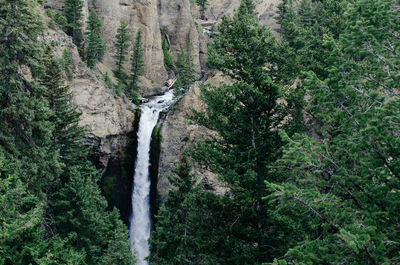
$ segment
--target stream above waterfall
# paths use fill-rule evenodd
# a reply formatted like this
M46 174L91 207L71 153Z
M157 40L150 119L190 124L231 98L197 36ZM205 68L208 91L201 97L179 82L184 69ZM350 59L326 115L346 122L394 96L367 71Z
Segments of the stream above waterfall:
M130 220L130 227L129 231L131 246L131 250L134 251L136 256L138 265L147 265L150 263L144 259L150 254L148 240L150 238L151 228L150 205L150 190L151 180L149 175L150 159L150 148L152 133L154 128L157 124L160 112L167 109L174 102L173 91L171 90L162 95L155 97L140 106L141 113L137 135L137 155L135 165L135 169L133 177L132 206L132 214Z

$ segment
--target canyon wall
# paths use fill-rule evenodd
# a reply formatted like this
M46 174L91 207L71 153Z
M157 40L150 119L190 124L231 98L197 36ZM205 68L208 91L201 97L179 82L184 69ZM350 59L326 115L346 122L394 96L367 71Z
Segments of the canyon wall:
M64 50L71 51L73 78L69 83L72 102L82 114L80 124L87 129L86 142L94 147L91 156L97 167L103 170L104 176L102 182L108 190L108 199L117 205L122 203L120 197L130 193L132 169L135 157L135 113L136 107L124 96L116 97L103 81L103 76L106 72L110 77L115 66L114 53L115 36L121 21L127 21L131 41L140 28L143 32L145 75L141 81L142 95L154 95L169 77L163 63L162 39L165 35L170 45L170 53L175 60L181 50L185 48L187 42L191 42L198 78L208 77L208 71L205 65L207 44L210 40L209 33L224 15L232 15L239 5L241 0L209 0L209 5L205 14L205 19L201 20L199 9L194 0L83 0L84 5L82 23L86 21L91 10L96 10L103 24L102 37L108 47L104 60L91 71L80 58L76 47L71 40L61 29L48 27L43 36L45 42L54 46L57 57L61 57ZM202 105L199 99L200 89L196 84L166 117L161 130L162 138L157 187L162 201L170 188L166 177L175 164L179 161L184 150L195 140L212 133L203 128L188 123L187 117L190 107L201 109ZM279 0L255 0L258 16L261 23L270 27L277 34L279 28L274 19ZM196 167L199 178L209 189L217 193L225 193L225 188L219 183L214 175ZM62 13L64 7L64 0L45 0L43 8ZM217 84L223 79L218 76L205 82ZM46 15L43 9L39 9L48 24L50 19ZM124 67L129 71L129 64Z

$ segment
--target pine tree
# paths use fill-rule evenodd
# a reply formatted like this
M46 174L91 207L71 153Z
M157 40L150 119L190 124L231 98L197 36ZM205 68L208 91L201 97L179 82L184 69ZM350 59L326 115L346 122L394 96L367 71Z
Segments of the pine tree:
M196 79L195 73L195 66L193 61L192 48L190 42L187 42L185 50L182 50L178 57L176 64L176 75L177 79L174 88L174 96L178 97L184 94L190 87Z
M197 5L200 7L201 17L202 20L206 19L205 16L205 12L208 4L208 0L196 0Z
M162 47L164 59L164 65L169 73L175 70L175 67L171 56L169 52L169 47L166 36L165 38L164 36L162 42Z
M144 52L142 38L142 31L143 30L139 29L136 35L135 42L132 47L131 64L131 69L129 89L127 92L131 99L135 101L137 97L137 94L139 90L139 79L144 73L144 65L145 67L143 55L144 57Z
M287 246L281 242L274 226L268 213L268 201L261 199L268 193L264 184L265 180L273 178L268 169L268 165L278 157L280 144L279 138L275 129L282 121L282 114L277 103L281 88L276 78L277 74L274 59L276 50L276 42L271 32L259 25L253 13L248 11L247 2L242 1L238 11L233 18L224 17L218 29L220 33L209 46L208 57L208 65L231 77L234 84L224 84L219 87L203 87L201 97L206 106L204 112L196 112L192 118L200 124L218 133L217 137L199 142L195 148L194 158L215 173L229 186L232 203L238 207L234 210L240 213L236 224L243 229L235 235L248 243L252 248L247 250L252 258L247 263L257 263L261 262L275 253L282 253ZM271 245L280 247L272 249Z
M1 228L0 233L0 264L84 264L84 253L78 252L71 247L69 238L62 239L57 236L48 237L45 233L42 222L43 216L43 203L35 196L29 193L27 188L18 177L12 174L11 168L6 161L0 160L0 213L2 217L0 221Z
M76 234L76 238L74 244L77 249L83 249L87 254L85 260L86 264L105 264L111 260L118 260L118 264L133 264L134 258L129 248L127 229L118 218L118 214L113 212L109 213L105 211L106 205L106 200L101 195L97 183L100 176L94 167L88 162L85 164L70 166L70 177L68 181L55 195L53 202L54 215L56 228L60 235L65 236ZM119 248L119 253L113 253L117 245Z
M86 59L87 65L91 68L93 68L97 62L102 60L104 56L106 50L106 46L104 42L101 37L101 22L96 12L93 9L90 13L87 23L88 25L86 34L88 37L88 45L86 53Z
M245 4L247 9L250 14L255 14L256 4L255 6L254 0L243 0L242 2Z
M72 69L72 61L71 54L68 49L64 49L62 57L62 62L66 76L69 80L72 80L73 76Z
M67 22L66 29L66 33L70 36L71 36L74 44L80 49L81 47L83 37L82 30L82 18L83 0L65 0L65 8L64 12Z
M178 166L173 172L169 179L175 189L171 189L165 202L161 208L156 218L156 229L152 232L151 241L151 249L150 262L157 264L165 264L167 265L178 264L245 264L250 258L248 252L248 248L240 239L236 238L231 234L235 232L236 226L229 230L225 229L235 223L236 215L229 201L203 189L202 185L197 185L195 176L191 173L191 167L187 157L184 156Z
M56 155L49 151L53 127L48 118L52 114L45 97L45 90L34 82L27 82L19 70L23 66L27 67L35 78L42 71L40 60L42 56L42 51L37 41L42 25L34 10L35 4L31 1L25 0L13 1L0 2L0 29L7 37L1 39L0 44L0 122L0 153L4 154L6 158L12 161L16 161L15 166L18 170L19 177L29 184L29 188L39 193L41 186L59 173L59 165L56 160Z
M51 119L55 127L53 134L53 152L59 154L59 162L63 165L60 177L47 185L48 208L47 213L54 221L54 228L63 238L73 237L72 243L78 252L84 250L86 264L106 264L111 261L121 264L132 264L134 260L129 248L126 228L118 218L118 212L105 212L106 201L100 194L100 190L97 184L100 177L99 173L87 159L88 149L83 144L84 130L78 126L79 114L71 105L69 101L68 87L64 85L63 75L57 62L52 56L48 48L45 58L45 73L41 80L42 85L48 88L47 97L54 114ZM117 245L119 249L119 255L113 253Z
M118 80L118 82L126 83L126 82L128 78L127 74L123 70L126 59L128 52L130 38L128 34L128 27L127 29L128 24L124 21L121 21L120 24L119 28L117 30L115 46L116 52L114 56L114 57L116 61L116 67L117 67L113 72L115 76Z
M45 71L40 80L41 85L47 89L46 96L48 100L50 109L53 111L50 120L54 126L54 130L52 134L52 139L53 151L59 153L59 161L64 167L62 177L58 180L65 181L69 177L68 168L69 166L78 162L79 161L86 161L88 152L87 148L84 148L82 144L82 140L85 135L83 128L79 127L79 121L80 115L77 111L71 104L69 100L70 96L68 92L68 86L65 85L65 80L58 63L53 57L51 49L48 46L44 58L44 63Z

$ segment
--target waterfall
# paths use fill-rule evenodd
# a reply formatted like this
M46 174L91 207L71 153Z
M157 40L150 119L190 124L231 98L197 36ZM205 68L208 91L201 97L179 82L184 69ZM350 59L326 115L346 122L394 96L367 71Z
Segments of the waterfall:
M146 265L150 263L144 259L149 255L149 247L148 240L150 236L151 229L150 206L150 182L151 182L149 174L150 158L150 145L152 132L157 123L160 112L170 106L173 102L173 91L171 90L164 94L165 95L155 97L148 102L141 105L141 113L138 132L137 135L138 139L137 156L135 164L134 179L132 195L132 214L130 220L130 228L129 232L131 245L131 250L135 252L138 265Z

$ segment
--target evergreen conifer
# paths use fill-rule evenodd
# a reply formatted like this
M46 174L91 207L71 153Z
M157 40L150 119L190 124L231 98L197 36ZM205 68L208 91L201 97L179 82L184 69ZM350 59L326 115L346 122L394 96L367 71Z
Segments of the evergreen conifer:
M126 83L128 78L127 74L123 71L124 66L124 62L125 63L127 59L126 58L130 44L129 45L130 38L128 34L128 27L127 29L128 24L124 21L121 21L120 24L119 28L117 30L115 46L116 52L114 56L114 57L116 61L116 68L113 72L115 76L118 80L118 82Z
M169 50L169 46L166 37L163 37L162 46L163 53L164 59L164 65L169 73L175 70L175 67L171 56Z
M88 45L86 53L86 59L87 65L91 68L93 68L97 62L102 60L104 56L106 50L106 46L104 42L101 37L101 22L96 12L93 9L90 13L87 24L88 24L86 35L88 36Z
M194 66L192 51L191 43L187 42L185 50L182 50L178 56L176 64L176 75L177 79L174 88L174 95L177 97L183 95L190 87L196 79L195 64Z
M65 6L64 13L66 20L67 23L66 28L66 33L70 36L72 37L73 42L78 48L79 49L81 48L83 36L82 31L82 18L83 0L65 0Z
M202 20L206 19L205 16L205 12L208 4L208 0L196 0L197 5L200 7L201 18Z
M248 1L242 1L238 11L233 18L224 17L218 28L220 34L216 36L209 47L208 56L208 66L219 70L231 77L233 84L224 84L218 87L203 86L201 97L206 106L204 112L195 112L192 119L204 126L218 133L217 137L198 142L193 156L196 160L208 168L230 187L229 197L232 204L236 206L233 211L239 216L235 224L235 237L243 240L242 244L243 250L250 256L246 263L260 263L268 257L277 253L282 253L286 246L279 241L278 230L268 214L268 201L262 199L267 193L264 181L273 178L267 166L279 156L280 141L275 128L282 123L282 115L277 100L281 91L279 81L275 81L277 76L274 59L277 48L276 41L271 32L258 24L253 12L248 10ZM267 246L279 246L271 249Z
M145 73L144 68L145 65L143 55L144 57L144 51L142 37L142 31L140 28L137 33L135 38L135 42L132 47L131 64L130 84L127 92L128 96L134 101L138 101L137 100L139 89L139 82L140 82L139 78Z

